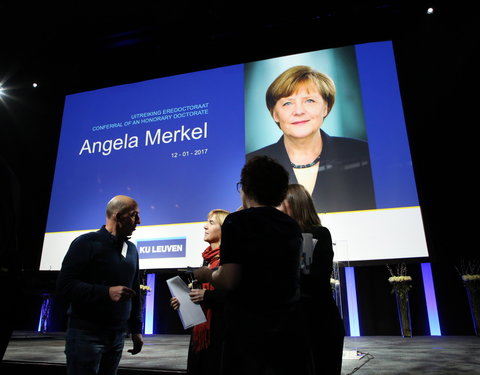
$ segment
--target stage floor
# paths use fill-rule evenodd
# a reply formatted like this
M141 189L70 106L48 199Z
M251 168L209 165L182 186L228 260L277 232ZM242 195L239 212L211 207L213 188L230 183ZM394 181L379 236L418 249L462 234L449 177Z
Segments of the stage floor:
M451 375L466 374L480 375L480 338L475 336L421 336L410 338L391 336L373 336L369 337L345 337L344 358L341 375L357 374L361 375L444 374ZM185 373L189 340L189 335L146 335L144 348L138 355L132 356L126 352L131 346L131 342L127 339L124 354L120 364L119 374L145 374L149 373L180 374ZM18 374L22 366L36 366L43 369L47 366L58 369L47 373L62 373L65 364L64 345L64 333L53 333L41 334L30 332L14 332L3 358L1 374L7 375L7 369Z

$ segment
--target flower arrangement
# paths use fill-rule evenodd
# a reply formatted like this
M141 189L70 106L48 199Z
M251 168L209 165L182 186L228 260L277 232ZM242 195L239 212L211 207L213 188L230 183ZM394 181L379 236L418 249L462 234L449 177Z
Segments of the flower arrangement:
M142 270L140 274L140 292L142 296L146 296L147 294L151 292L151 288L147 285L147 272L146 270Z
M332 273L331 271L330 281L330 285L333 293L334 292L335 293L340 287L340 278L339 267L337 262L333 262Z
M473 323L476 336L480 336L480 262L477 260L472 260L467 262L463 261L461 262L460 267L456 267L460 275L462 282L466 289Z
M332 277L331 279L330 277L330 285L333 296L335 300L337 300L337 296L338 290L340 287L340 282L339 280Z
M401 295L406 295L412 287L411 283L412 277L407 275L407 269L405 263L397 264L397 269L395 274L387 263L387 268L389 271L391 276L388 279L392 287L391 294L395 293Z
M461 276L463 281L466 282L471 282L480 281L480 275L478 274L466 274Z
M480 262L477 260L472 260L467 262L463 260L458 268L456 267L460 275L462 280L465 287L473 291L480 290Z
M330 278L330 284L332 287L334 289L340 285L340 281L336 279L332 278Z
M394 293L396 297L398 314L401 333L403 337L412 337L409 302L408 292L412 287L411 283L412 277L407 275L407 269L405 263L402 263L397 265L396 273L395 274L387 263L387 268L391 276L387 279L392 287L391 293Z
M330 279L330 284L332 295L333 298L341 316L343 317L342 303L341 298L341 289L340 280L332 272L332 275Z
M140 287L140 293L143 295L145 295L149 293L150 291L151 293L151 288L149 286L141 284Z

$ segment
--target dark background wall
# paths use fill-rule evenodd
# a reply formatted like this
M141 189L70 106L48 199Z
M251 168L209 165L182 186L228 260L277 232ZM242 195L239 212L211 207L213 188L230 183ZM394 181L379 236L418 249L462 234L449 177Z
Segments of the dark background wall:
M431 259L441 326L444 334L473 334L465 292L454 267L463 259L478 258L473 204L477 201L476 185L475 140L478 76L476 72L479 37L472 13L461 0L449 5L434 1L369 1L339 2L283 6L277 3L264 2L268 12L260 12L257 4L243 3L226 5L219 2L167 5L163 2L139 1L127 8L115 3L71 5L59 8L43 4L32 4L27 8L18 3L6 1L0 4L0 13L5 16L1 24L0 81L10 91L0 101L0 147L2 198L1 250L3 294L10 308L4 311L7 329L36 330L42 292L52 290L56 273L38 271L61 122L64 98L67 94L198 70L338 46L381 40L393 40L415 174ZM356 266L356 277L362 335L398 334L395 302L386 280L389 275L384 263ZM412 301L414 334L429 334L419 264L414 261L406 265L414 278ZM178 320L165 304L165 274L157 276L158 317L154 328L159 333L181 331ZM63 301L56 301L51 330L63 330L65 325ZM426 14L429 6L434 8L434 14Z

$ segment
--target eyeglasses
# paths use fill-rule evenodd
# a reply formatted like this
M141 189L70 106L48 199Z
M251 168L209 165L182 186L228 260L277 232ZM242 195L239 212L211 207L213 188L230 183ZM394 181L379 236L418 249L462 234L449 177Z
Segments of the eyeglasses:
M237 192L241 193L240 192L242 188L242 184L241 182L237 182L236 186L237 190Z

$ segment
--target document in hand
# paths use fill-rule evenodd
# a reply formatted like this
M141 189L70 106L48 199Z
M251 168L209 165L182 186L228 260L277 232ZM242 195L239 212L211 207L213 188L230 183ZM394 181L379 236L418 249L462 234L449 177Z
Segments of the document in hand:
M180 302L180 306L178 310L179 316L182 322L184 329L187 329L204 322L206 322L206 318L204 313L200 305L195 303L191 301L189 294L190 290L184 282L179 276L174 276L176 277L171 278L166 281L172 296L177 298Z

